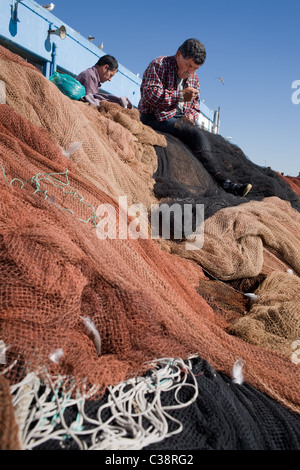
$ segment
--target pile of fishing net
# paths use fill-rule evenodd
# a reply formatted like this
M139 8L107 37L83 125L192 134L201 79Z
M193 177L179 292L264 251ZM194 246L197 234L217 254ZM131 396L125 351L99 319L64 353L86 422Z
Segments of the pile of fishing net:
M201 141L204 148L197 154L192 152L189 147L174 136L165 134L167 146L156 148L158 159L158 166L154 176L155 180L154 191L161 202L170 206L177 204L183 207L186 203L194 205L203 204L205 208L205 219L210 217L222 208L234 207L249 201L261 201L265 198L274 196L290 202L292 207L300 212L300 202L299 195L291 187L291 179L285 179L269 167L265 168L251 162L240 148L230 143L220 135L210 133L202 129L198 129L202 136ZM235 196L225 191L217 181L213 174L207 171L206 160L210 162L209 166L218 168L222 181L227 179L241 184L252 183L252 188L245 198Z
M285 176L283 175L282 177L289 185L298 196L300 196L300 179L299 175L298 177Z
M165 138L157 134L150 128L137 121L134 110L123 110L132 117L130 129L102 116L97 109L82 102L70 100L64 100L62 94L57 87L32 66L2 47L0 51L0 59L1 63L0 78L6 85L6 102L19 114L30 121L36 127L48 130L48 138L64 149L66 155L71 154L71 160L75 162L78 173L83 174L85 179L115 198L127 194L128 204L142 203L148 208L154 201L152 176L157 164L157 158L154 145L166 145Z
M179 451L209 450L299 450L300 440L299 416L295 414L249 384L240 382L238 377L232 378L216 371L205 361L197 356L188 360L165 358L153 363L153 368L146 374L133 378L114 387L109 387L102 398L95 400L89 400L83 397L73 398L68 394L60 393L59 378L47 384L41 384L39 378L33 373L27 375L24 380L11 388L11 404L10 409L14 407L19 426L19 442L27 449L50 450L151 450Z
M300 412L299 380L300 375L295 346L299 329L291 329L297 319L297 298L295 294L300 267L300 214L294 207L298 198L280 176L288 197L269 193L267 198L221 208L205 221L204 245L200 250L186 250L186 240L152 240L146 228L142 237L135 224L137 219L118 203L118 198L126 198L128 203L148 207L161 202L154 190L158 149L168 149L169 140L141 124L136 111L125 110L110 102L99 109L69 99L33 67L0 48L0 79L6 83L7 105L0 105L0 303L1 371L10 388L15 409L21 401L19 390L28 398L25 425L18 416L20 447L29 448L44 445L50 440L68 436L75 427L74 439L79 447L98 445L103 448L136 446L141 449L172 435L172 421L165 429L160 427L170 415L161 415L156 434L139 441L130 441L131 428L124 424L125 410L116 410L123 437L118 444L110 428L102 436L103 423L93 414L89 419L81 405L84 401L90 406L98 400L108 403L108 392L115 394L120 384L135 380L130 398L130 411L135 406L137 432L143 428L139 386L156 369L153 391L160 392L166 382L184 384L187 376L193 381L192 396L184 402L187 408L207 393L199 371L182 363L169 373L166 369L174 359L163 362L165 357L186 360L196 355L222 376L215 388L231 390L231 398L225 393L224 400L239 403L245 424L251 418L241 402L257 394L257 409L273 409L274 420L269 425L279 429L285 419L296 434L292 446L299 448L297 426ZM41 405L42 388L47 396L45 414L51 416L31 429L28 419ZM51 408L53 397L67 406L78 406L78 414L66 424L61 405ZM214 421L213 417L203 434L203 448L223 447L212 431L210 443L204 441ZM227 389L235 365L242 363L242 383ZM87 429L82 419L98 427L92 442L86 444L81 432ZM103 222L113 224L119 237L103 237ZM178 165L178 173L187 176L192 160L186 157ZM268 447L267 440L255 441L253 430L252 446ZM286 441L274 439L271 447L287 447ZM265 416L262 412L258 426L263 433ZM283 288L281 294L270 276L274 276ZM256 303L244 294L257 292ZM248 318L249 325L238 328L239 322ZM164 371L157 380L157 362ZM236 435L243 433L236 418ZM286 302L293 313L292 319L287 315ZM58 417L63 429L55 429ZM208 408L216 403L213 396ZM230 446L237 446L233 436Z

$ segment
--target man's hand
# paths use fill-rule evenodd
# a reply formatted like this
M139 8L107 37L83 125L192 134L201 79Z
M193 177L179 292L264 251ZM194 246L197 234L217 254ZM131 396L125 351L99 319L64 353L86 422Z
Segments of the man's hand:
M196 98L198 94L199 93L197 89L191 87L187 87L182 90L183 98L185 102L189 102Z

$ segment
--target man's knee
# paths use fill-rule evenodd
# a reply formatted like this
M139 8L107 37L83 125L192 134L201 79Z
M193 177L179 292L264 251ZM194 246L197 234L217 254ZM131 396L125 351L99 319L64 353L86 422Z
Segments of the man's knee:
M191 124L181 123L177 122L179 123L175 126L178 137L187 145L193 150L197 150L198 148L202 146L202 138L200 129L198 126Z

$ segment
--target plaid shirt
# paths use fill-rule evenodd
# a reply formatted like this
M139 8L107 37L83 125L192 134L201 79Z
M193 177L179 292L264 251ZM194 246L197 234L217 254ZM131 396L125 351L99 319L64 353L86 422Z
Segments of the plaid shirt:
M154 112L157 120L162 121L170 118L175 115L177 106L179 101L179 92L176 85L177 67L176 56L162 56L152 61L144 73L141 86L141 98L138 107L141 113L149 114ZM192 121L196 120L200 112L199 95L191 102L184 102L183 110L185 116ZM200 90L200 86L198 77L195 72L186 80L185 87L192 87Z

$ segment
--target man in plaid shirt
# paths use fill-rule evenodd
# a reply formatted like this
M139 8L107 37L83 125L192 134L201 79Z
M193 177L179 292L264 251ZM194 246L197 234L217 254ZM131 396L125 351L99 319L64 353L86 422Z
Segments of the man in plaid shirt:
M252 188L251 184L238 184L222 177L222 171L209 157L210 150L208 142L200 128L196 123L200 112L199 97L200 89L199 80L196 72L206 59L206 48L198 39L188 39L179 47L175 56L166 56L158 57L149 64L143 76L141 87L141 98L138 106L140 113L141 121L155 130L174 135L183 141L191 149L194 154L202 163L205 168L212 174L225 190L243 198Z
M141 99L139 105L139 109L142 114L147 114L154 113L156 119L160 122L171 118L180 114L184 115L194 123L197 119L200 111L199 100L199 94L200 88L198 76L195 73L199 66L191 59L185 72L177 76L177 60L176 56L164 56L156 59L150 64L144 73L141 88ZM183 104L181 113L177 110L179 103ZM181 89L177 88L180 82L182 85ZM187 77L183 74L189 74Z

